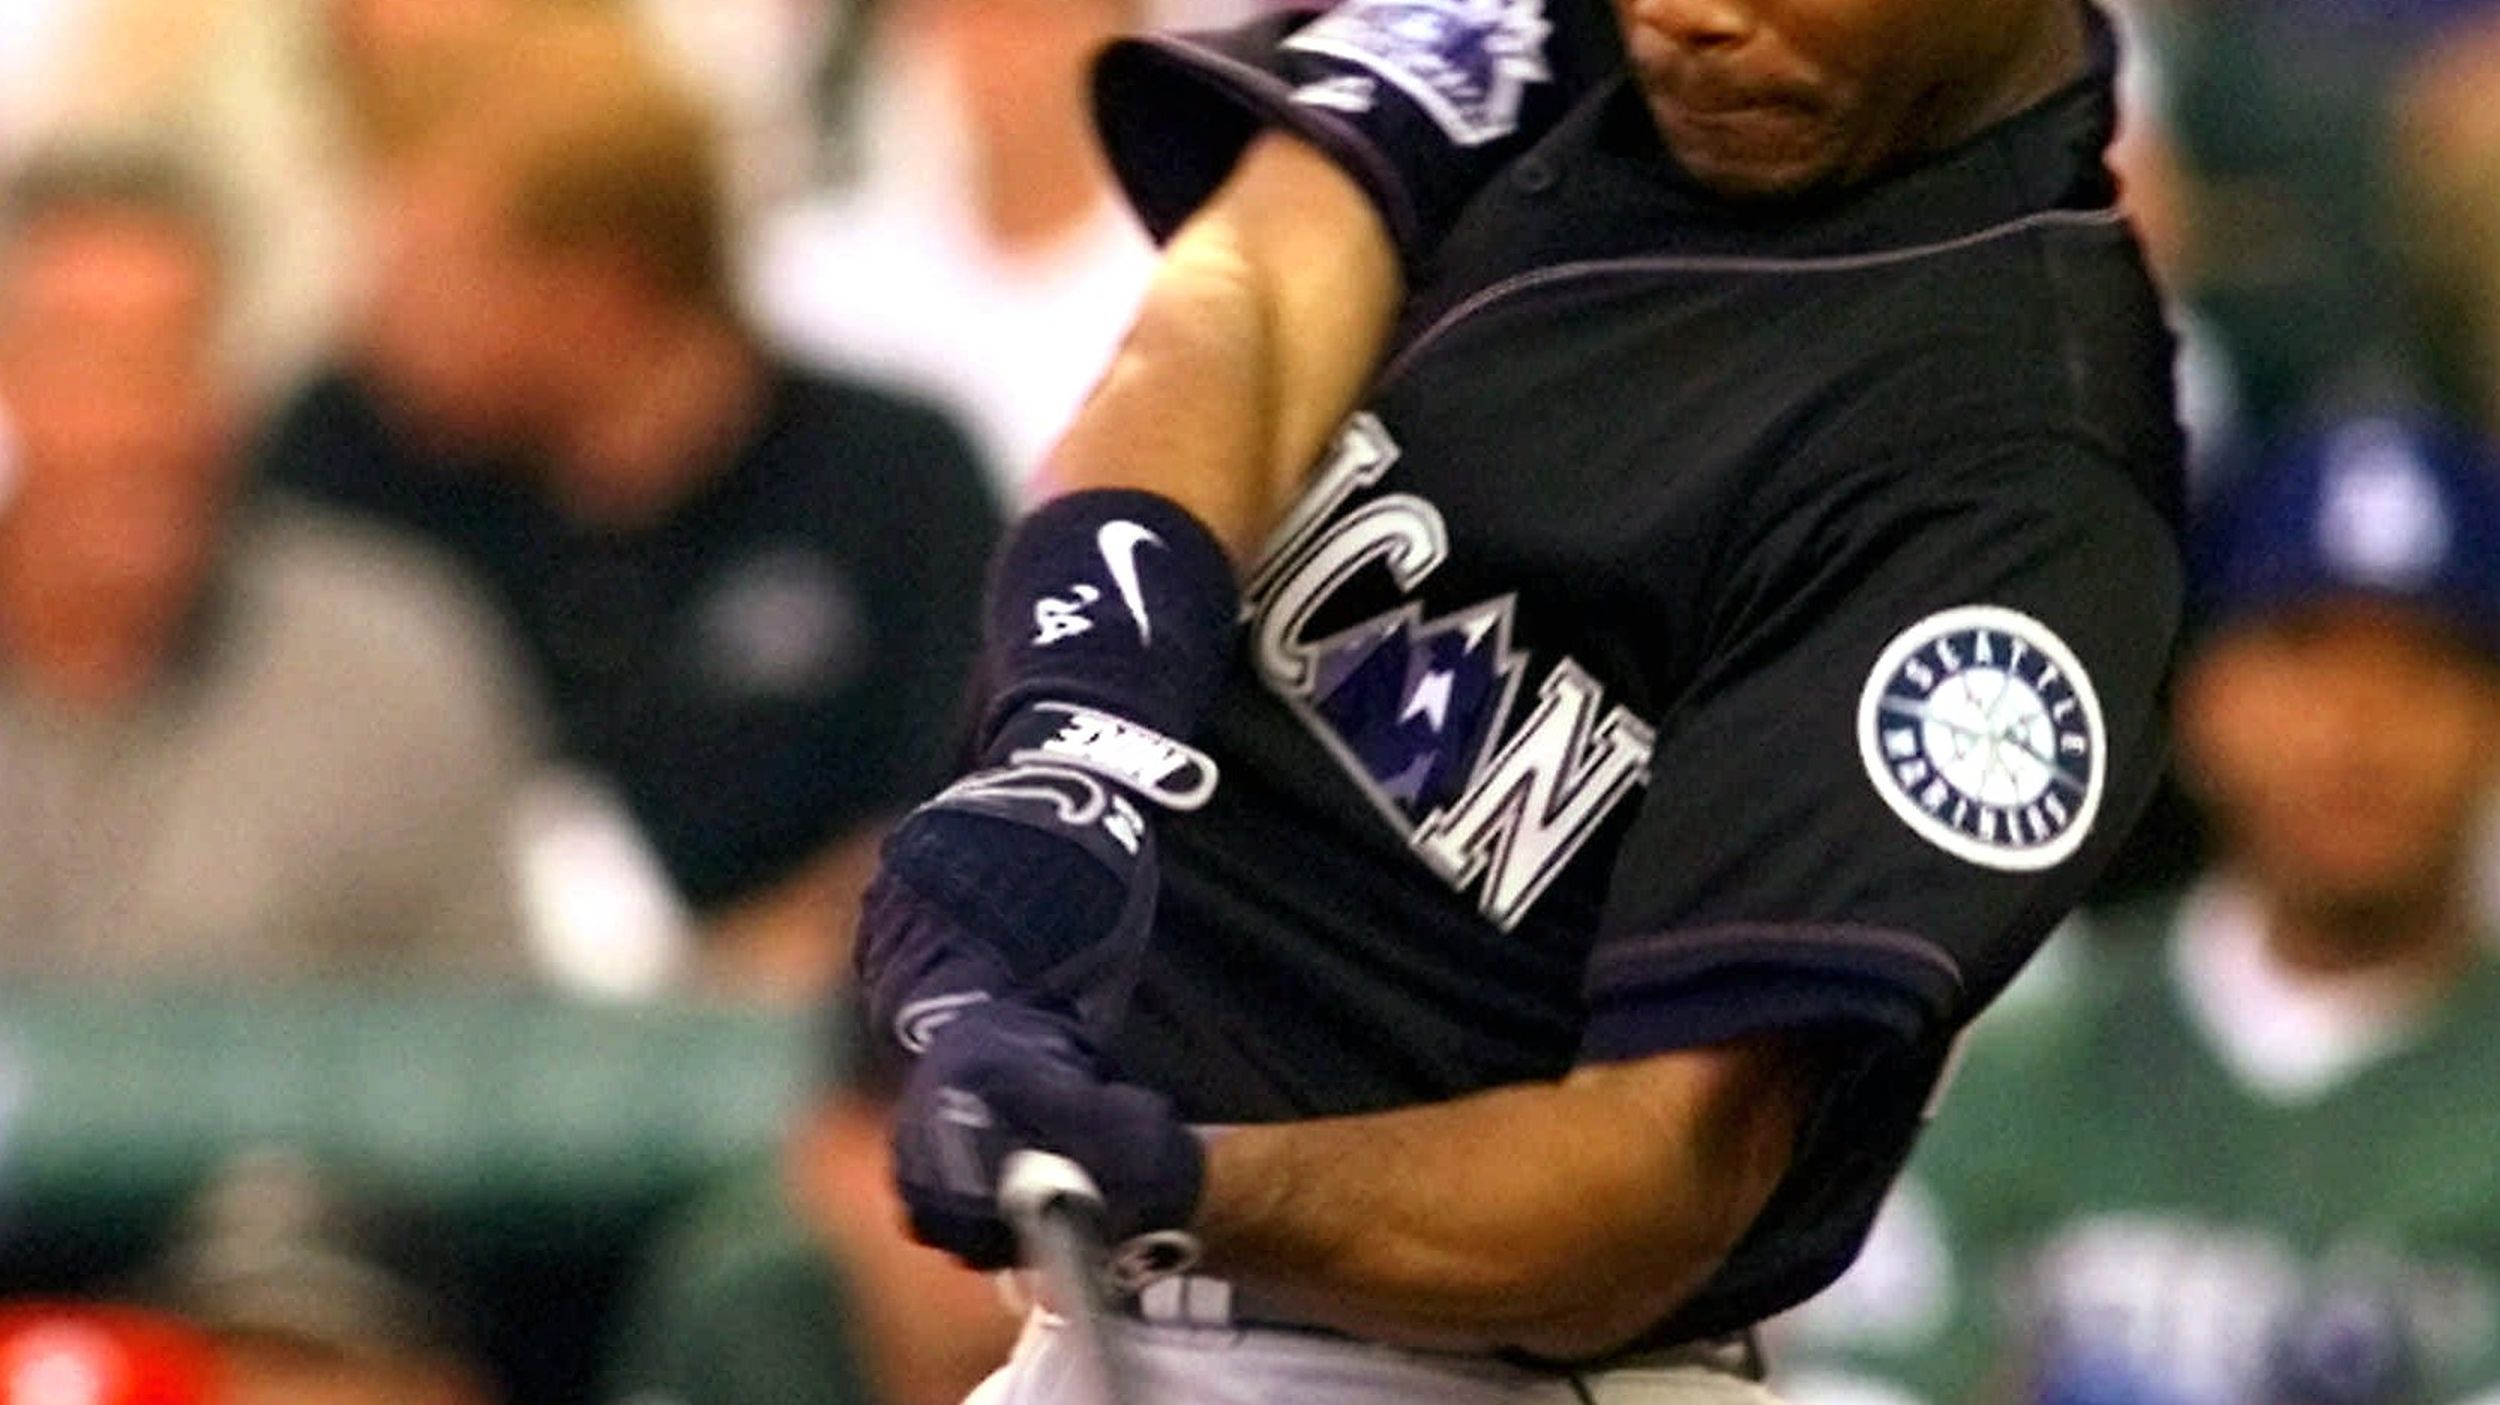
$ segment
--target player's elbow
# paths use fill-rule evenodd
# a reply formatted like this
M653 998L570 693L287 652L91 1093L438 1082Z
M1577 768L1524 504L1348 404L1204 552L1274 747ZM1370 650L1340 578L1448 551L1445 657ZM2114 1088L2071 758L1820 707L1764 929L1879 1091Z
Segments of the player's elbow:
M1574 1084L1598 1092L1650 1146L1660 1148L1664 1159L1598 1201L1605 1208L1579 1221L1564 1260L1541 1267L1543 1293L1525 1298L1541 1307L1522 1322L1509 1345L1555 1359L1583 1359L1618 1349L1666 1320L1716 1275L1769 1202L1788 1170L1814 1064L1785 1039L1765 1037L1724 1048L1575 1073Z
M1393 1343L1431 1350L1522 1351L1560 1361L1602 1356L1657 1326L1711 1278L1732 1248L1735 1235L1721 1233L1715 1213L1640 1216L1601 1213L1508 1226L1507 1232L1401 1233L1367 1235L1326 1278L1361 1290L1334 1294L1345 1317L1334 1325Z
M1521 1283L1516 1299L1521 1312L1503 1335L1506 1347L1561 1361L1592 1359L1615 1351L1659 1325L1706 1283L1733 1248L1734 1236L1717 1234L1715 1226L1669 1244L1651 1243L1632 1250L1622 1245L1536 1283Z

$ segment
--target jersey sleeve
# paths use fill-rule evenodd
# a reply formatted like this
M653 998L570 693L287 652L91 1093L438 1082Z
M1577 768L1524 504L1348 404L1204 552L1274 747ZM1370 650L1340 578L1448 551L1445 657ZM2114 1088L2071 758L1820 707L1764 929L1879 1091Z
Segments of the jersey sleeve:
M1497 170L1536 141L1582 96L1622 65L1611 8L1601 0L1343 0L1324 10L1306 6L1226 31L1152 34L1115 41L1097 60L1092 79L1096 122L1108 159L1136 211L1158 241L1169 237L1215 193L1257 133L1270 128L1292 132L1319 149L1352 177L1375 204L1408 266L1429 254L1470 196Z
M1959 1026L1992 997L2083 894L2150 796L2164 764L2163 694L2178 632L2183 591L2174 526L2122 470L2075 447L1954 448L1894 471L1833 475L1812 493L1756 492L1780 511L1738 532L1704 619L1706 664L1685 702L1664 719L1647 795L1619 857L1587 977L1586 1059L1619 1060L1781 1028L1849 1026L1921 1043Z

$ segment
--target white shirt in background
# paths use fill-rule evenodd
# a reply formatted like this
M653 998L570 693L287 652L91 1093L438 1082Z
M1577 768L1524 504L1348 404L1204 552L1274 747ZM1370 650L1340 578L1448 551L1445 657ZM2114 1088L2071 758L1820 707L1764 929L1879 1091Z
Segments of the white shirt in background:
M1132 319L1154 264L1152 244L1116 196L1108 193L1093 217L1048 249L1012 258L987 240L967 197L961 142L942 69L933 63L887 63L872 82L864 107L866 172L856 185L790 205L761 221L751 255L749 289L760 324L797 356L869 375L931 398L958 413L985 455L1003 502L1021 502L1032 472L1091 388Z

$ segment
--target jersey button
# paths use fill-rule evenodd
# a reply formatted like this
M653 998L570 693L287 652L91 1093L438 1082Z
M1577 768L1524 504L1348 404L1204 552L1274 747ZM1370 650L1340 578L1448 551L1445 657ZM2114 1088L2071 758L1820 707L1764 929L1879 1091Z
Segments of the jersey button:
M1531 195L1542 194L1553 189L1560 178L1554 164L1542 157L1528 156L1520 159L1512 168L1511 182L1516 190Z

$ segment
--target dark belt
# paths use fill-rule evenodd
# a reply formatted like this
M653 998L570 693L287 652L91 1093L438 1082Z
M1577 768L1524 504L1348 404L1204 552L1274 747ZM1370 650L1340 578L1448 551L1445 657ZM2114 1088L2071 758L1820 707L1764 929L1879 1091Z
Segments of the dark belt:
M1153 1325L1217 1329L1282 1331L1351 1341L1362 1339L1276 1307L1251 1288L1209 1275L1180 1274L1158 1280L1118 1304L1122 1314ZM1755 1332L1749 1329L1660 1347L1642 1347L1590 1362L1555 1363L1510 1355L1506 1358L1537 1369L1578 1376L1614 1370L1700 1367L1758 1382L1765 1377L1764 1361Z

